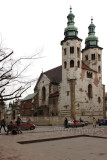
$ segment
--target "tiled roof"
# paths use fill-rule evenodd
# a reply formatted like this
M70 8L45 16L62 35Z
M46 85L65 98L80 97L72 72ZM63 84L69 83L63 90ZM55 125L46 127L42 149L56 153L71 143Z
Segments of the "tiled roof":
M56 83L60 83L62 80L62 65L57 67L42 73L41 74L35 87L35 89L42 76L44 74L48 77L51 82ZM97 72L93 70L86 65L82 62L82 69L88 70L90 71Z
M52 82L56 83L60 83L62 80L62 66L58 66L58 67L52 69L45 72L44 73L50 80Z
M87 70L97 72L95 71L90 68L85 64L82 62L82 69L86 69Z

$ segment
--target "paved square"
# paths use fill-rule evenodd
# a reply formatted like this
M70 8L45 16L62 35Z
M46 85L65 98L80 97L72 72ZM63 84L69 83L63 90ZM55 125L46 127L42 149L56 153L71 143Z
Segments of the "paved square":
M27 144L28 147L33 148L31 149L40 152L45 155L49 155L47 156L54 158L56 160L74 160L72 159L79 160L107 160L107 140L99 138L87 137L80 137L76 138L68 139L53 141L43 142L39 143L35 143ZM48 158L46 159L48 160Z

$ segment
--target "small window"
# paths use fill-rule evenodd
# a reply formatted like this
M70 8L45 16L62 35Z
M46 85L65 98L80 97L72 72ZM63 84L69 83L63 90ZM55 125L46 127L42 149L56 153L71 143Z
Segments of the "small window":
M88 86L88 97L91 98L92 98L92 85L90 83Z
M87 56L86 54L85 59L88 60L88 55Z
M98 54L98 61L101 61L101 56L102 55Z
M66 55L66 48L64 48L64 55Z
M67 91L67 96L69 96L69 91Z
M80 58L80 49L81 48L77 47L77 57Z
M70 68L73 68L74 66L74 61L72 59L70 62Z
M64 68L68 67L67 66L67 62L65 60L64 64Z
M80 68L80 61L77 62L77 67Z
M101 103L101 99L102 98L98 97L98 102Z
M95 54L92 54L91 57L92 60L95 60Z
M42 100L45 101L46 97L46 88L44 86L42 89Z
M74 52L74 47L70 47L70 54L73 54Z
M101 73L101 68L102 67L98 66L98 73Z

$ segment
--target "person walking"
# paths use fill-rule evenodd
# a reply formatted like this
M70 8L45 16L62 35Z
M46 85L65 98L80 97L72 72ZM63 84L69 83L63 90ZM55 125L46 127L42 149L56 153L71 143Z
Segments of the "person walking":
M94 116L93 119L93 128L96 128L96 120Z
M75 118L74 121L74 127L77 127L77 122Z
M6 123L4 117L2 120L1 118L0 125L0 134L1 132L2 127L6 133L6 129L5 126L6 128Z
M64 124L65 128L68 128L68 120L65 116Z
M20 126L21 120L19 116L18 115L16 123L17 125L17 129L18 133L22 133Z

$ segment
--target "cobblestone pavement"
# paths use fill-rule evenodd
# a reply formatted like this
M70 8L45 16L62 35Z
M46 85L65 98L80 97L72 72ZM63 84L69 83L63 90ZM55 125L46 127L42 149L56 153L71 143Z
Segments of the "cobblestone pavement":
M100 126L102 127L97 126L96 128L92 128L92 125L89 125L85 127L73 128L64 129L64 127L60 127L50 126L40 127L38 126L35 130L27 131L23 131L23 133L22 134L14 135L10 135L12 134L7 135L2 131L1 135L0 136L0 160L53 160L53 159L55 160L54 156L53 156L47 152L45 153L41 152L41 149L37 150L36 149L32 149L28 144L19 144L22 142L29 143L29 141L32 142L40 141L44 141L46 148L48 148L48 146L46 140L60 139L69 138L85 135L95 137L100 137L100 142L102 139L102 144L104 140L107 141L107 126ZM58 158L62 155L59 155L57 160L63 160L60 158ZM107 143L103 146L107 148ZM66 140L68 141L70 139L65 139L66 142ZM56 149L56 152L58 155L57 151ZM66 159L64 160L68 160L70 159ZM82 160L86 160L88 159L84 159ZM82 138L84 138L83 136ZM21 142L19 143L17 142ZM31 143L29 144L31 145ZM104 160L106 160L105 158Z

